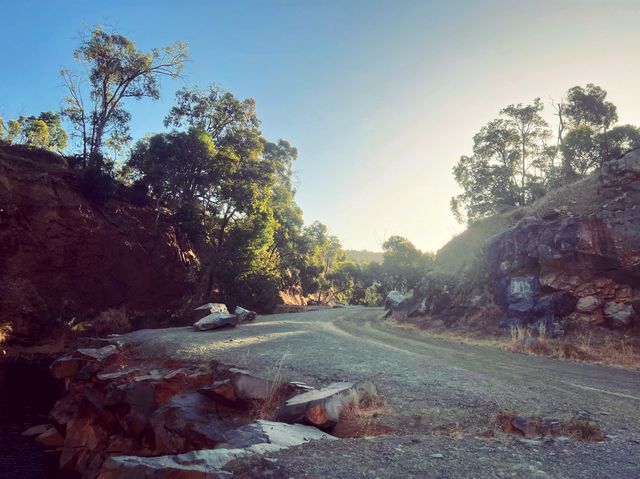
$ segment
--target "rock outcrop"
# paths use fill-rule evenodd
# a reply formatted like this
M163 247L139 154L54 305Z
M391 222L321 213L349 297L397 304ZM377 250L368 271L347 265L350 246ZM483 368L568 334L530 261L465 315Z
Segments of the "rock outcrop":
M496 333L496 325L506 329L521 327L550 336L562 335L572 328L606 327L627 332L640 328L640 150L636 150L615 161L606 162L602 170L579 182L565 187L524 209L515 210L479 221L442 248L436 256L434 271L426 275L411 296L392 308L394 318L399 321L412 321L423 327L454 327L468 332L471 328L481 334Z
M72 321L91 320L103 312L115 309L126 312L131 319L143 318L149 324L160 318L166 319L193 291L191 274L197 265L197 260L186 241L170 226L160 221L156 226L156 214L153 208L144 204L144 198L132 198L134 192L120 188L106 203L98 205L87 198L87 187L78 173L66 167L62 158L51 153L14 147L0 147L0 274L0 326L10 324L12 337L31 341L50 335L55 326Z
M634 151L618 160L606 163L600 177L600 197L591 213L572 214L568 208L558 208L548 214L525 218L507 230L489 240L487 248L487 258L496 301L503 309L507 317L504 326L521 325L533 325L553 334L560 334L573 323L598 324L618 329L631 327L637 323L640 304L640 151Z
M389 310L394 308L398 306L405 298L403 294L398 291L390 291L385 299L384 306L385 310Z
M82 479L116 479L154 477L190 477L197 478L228 477L221 467L233 458L277 450L317 439L333 440L329 430L341 421L341 412L345 406L362 402L365 396L377 399L376 387L369 382L338 383L317 391L304 383L282 380L280 373L269 379L212 360L194 362L141 353L126 335L104 340L96 340L53 362L50 368L55 377L65 381L65 393L50 412L50 424L24 431L48 448L58 452L60 469L79 473ZM282 412L282 422L262 420L278 416ZM303 412L302 416L292 416L291 412Z
M183 477L198 479L230 478L231 474L222 469L225 464L232 460L250 455L276 451L316 440L336 440L336 438L312 427L301 425L292 425L269 421L258 420L236 430L229 436L228 441L213 449L207 449L171 456L140 457L136 456L113 456L106 460L98 479L122 479L133 478L138 479L151 478L155 479Z

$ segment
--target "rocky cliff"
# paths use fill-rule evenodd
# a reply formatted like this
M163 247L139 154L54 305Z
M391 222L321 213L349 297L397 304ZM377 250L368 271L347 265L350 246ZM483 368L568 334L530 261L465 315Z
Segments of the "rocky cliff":
M576 213L565 205L536 216L524 218L511 228L489 240L487 246L487 261L496 301L503 309L507 317L505 325L535 324L552 332L560 332L576 322L603 325L613 328L632 328L637 322L640 309L640 191L640 152L634 151L616 161L610 162L596 178L600 185L597 198L592 198L593 211Z
M397 318L428 316L448 319L450 325L473 315L484 316L485 326L528 326L551 335L561 334L575 327L601 326L626 331L637 331L640 319L640 151L634 151L616 161L608 162L602 171L551 194L532 206L488 219L472 227L438 252L435 272L424 280L413 298L406 300L398 309ZM466 263L454 270L449 266L453 263ZM503 314L494 314L499 307Z
M191 290L190 274L197 260L189 248L172 227L161 222L156 226L154 209L144 204L144 197L132 202L132 192L123 189L116 192L110 200L98 205L88 199L88 187L79 174L67 168L62 158L45 152L13 147L2 147L0 151L0 326L11 330L10 337L14 340L32 342L70 323L93 319L101 314L115 311L129 321L164 320Z

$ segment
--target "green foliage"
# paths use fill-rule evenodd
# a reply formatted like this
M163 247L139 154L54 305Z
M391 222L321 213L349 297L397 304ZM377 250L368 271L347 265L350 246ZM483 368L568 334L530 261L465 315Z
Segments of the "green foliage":
M89 92L83 91L83 79L68 69L63 69L61 73L66 84L68 95L63 113L73 126L82 146L83 167L100 167L100 165L90 165L91 161L103 155L103 145L107 144L119 150L130 140L128 129L130 114L122 108L124 100L130 98L136 99L149 98L156 100L159 98L159 79L164 76L175 78L179 77L187 57L187 45L181 42L161 49L155 48L147 52L138 50L134 42L120 34L107 32L98 26L83 37L80 47L74 53L74 58L81 63L88 76L85 80L89 86Z
M564 100L554 105L558 119L557 145L550 145L551 132L542 116L544 106L538 97L529 105L510 105L500 111L500 117L488 123L474 137L473 155L462 156L452 171L463 192L451 199L451 208L458 221L469 222L514 208L530 204L556 188L584 177L606 162L640 146L640 129L630 125L614 127L618 119L616 106L606 100L607 92L599 86L589 84L585 87L576 86L568 90Z
M348 259L361 264L367 264L373 262L379 263L381 264L383 260L383 256L382 252L377 252L366 250L362 250L346 249L345 254Z
M550 135L550 131L542 117L543 105L538 97L529 105L510 105L500 111L501 117L487 123L474 138L473 155L461 157L453 170L454 177L464 192L451 200L452 211L459 221L468 221L487 216L512 207L525 205L544 194L545 186L545 175L549 169L549 148L546 143Z
M147 185L152 196L160 201L171 201L180 206L193 203L195 199L203 197L212 184L217 182L222 174L223 164L228 158L219 156L211 137L207 133L193 129L186 132L174 132L154 135L141 140L136 144L124 169L133 179L142 181Z
M177 93L177 104L166 118L166 125L186 126L189 130L153 135L137 143L123 171L128 181L137 181L147 186L150 196L155 199L159 214L163 205L173 211L171 220L190 236L201 252L204 260L203 277L207 278L203 300L216 295L230 303L238 303L261 310L267 310L273 307L281 289L298 287L306 267L307 247L303 233L302 211L294 202L295 191L292 180L293 165L298 151L285 140L273 143L261 138L253 99L241 100L214 85L207 91L183 89Z
M207 90L183 88L176 93L176 103L165 120L165 126L172 126L179 127L185 125L209 132L213 138L217 140L222 137L232 135L233 131L245 129L258 128L260 123L255 113L255 100L251 99L239 100L231 93L212 83Z
M593 128L597 131L602 130L607 130L618 120L617 109L613 103L606 101L607 92L600 87L593 84L587 84L586 87L574 86L568 90L566 104L564 108L565 115L568 120L570 125L574 128L581 126L589 126Z
M399 236L391 236L383 245L383 260L382 267L384 278L384 283L388 290L397 290L407 292L415 289L422 278L433 265L433 255L423 253L418 249L407 239Z
M102 158L96 158L93 163L95 165L102 165L88 168L82 173L82 188L85 195L89 200L97 206L102 206L113 192L115 186L115 182L112 174L112 170L104 166L105 162Z
M0 118L0 138L10 144L21 144L35 148L44 149L54 151L60 151L66 148L68 137L61 124L61 117L56 113L50 112L42 112L37 116L21 116L17 119L9 120L7 126L4 125L4 121Z

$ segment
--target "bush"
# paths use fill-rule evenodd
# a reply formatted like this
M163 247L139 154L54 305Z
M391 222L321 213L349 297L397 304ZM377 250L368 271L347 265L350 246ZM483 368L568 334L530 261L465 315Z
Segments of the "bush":
M90 168L84 171L82 182L82 188L86 198L93 203L102 206L112 194L115 186L115 181L110 175L96 168Z
M86 323L83 323L82 332L93 334L97 337L101 337L113 334L120 334L130 331L132 328L125 306L120 308L111 308L103 311L97 315L95 319Z

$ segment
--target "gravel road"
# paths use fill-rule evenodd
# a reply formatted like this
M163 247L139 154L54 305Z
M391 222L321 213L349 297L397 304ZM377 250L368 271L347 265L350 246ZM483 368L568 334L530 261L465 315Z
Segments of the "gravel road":
M433 339L406 331L389 329L380 320L382 309L350 307L292 314L261 316L254 322L232 329L198 333L189 328L138 331L125 336L126 342L143 357L173 357L200 361L212 359L246 368L264 375L281 374L289 379L303 380L316 387L334 381L368 379L374 382L389 406L382 419L397 430L393 435L305 445L265 457L236 461L231 466L235 477L314 478L485 478L640 478L640 373L616 368L517 354L495 349ZM495 417L502 410L567 420L579 413L597 422L608 436L606 442L551 441L538 444L526 443L518 437L496 432Z

